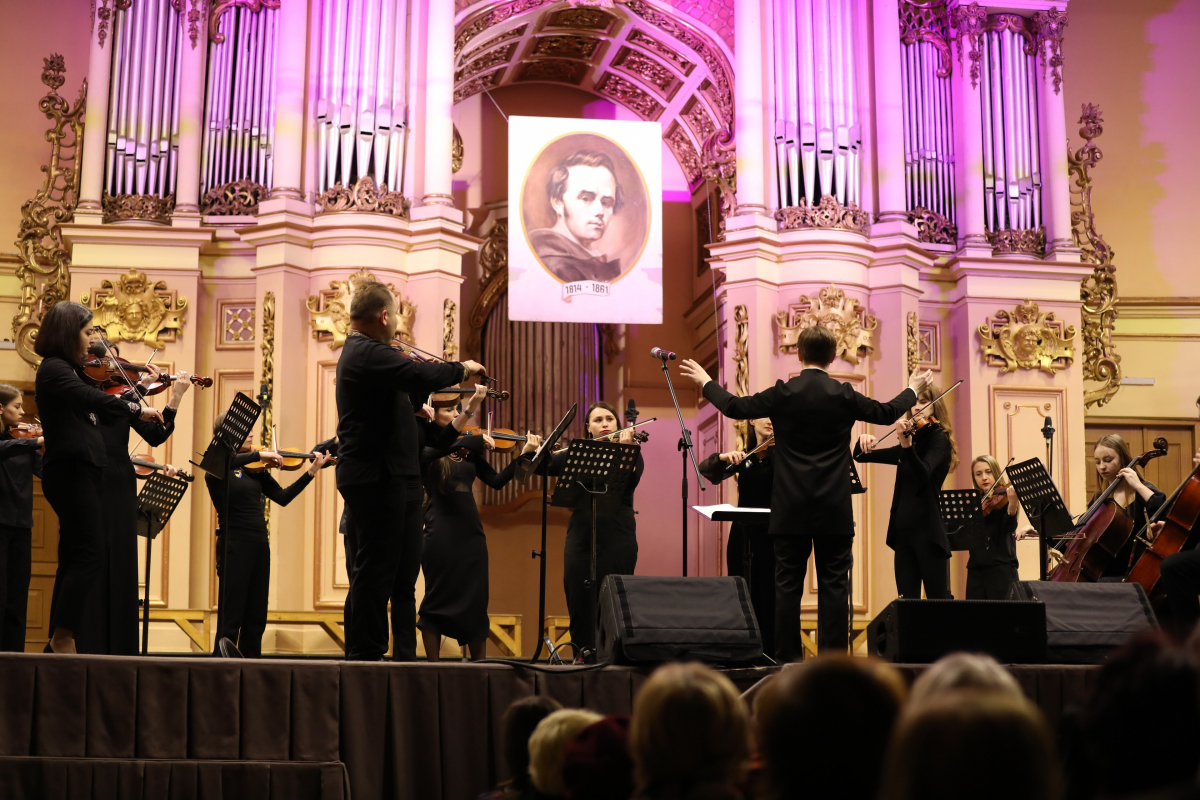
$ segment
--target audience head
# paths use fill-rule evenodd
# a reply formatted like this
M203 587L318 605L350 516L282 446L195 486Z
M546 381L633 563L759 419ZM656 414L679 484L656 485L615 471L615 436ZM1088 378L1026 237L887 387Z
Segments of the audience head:
M884 754L904 697L904 681L895 670L876 661L839 655L821 658L784 670L760 692L756 705L758 743L770 797L834 798L850 800L872 800L876 794Z
M1170 644L1161 634L1150 632L1137 635L1103 665L1081 720L1085 758L1103 796L1115 797L1140 793L1195 780L1200 765L1200 676L1196 663L1186 652ZM1153 768L1149 768L1131 736L1153 750Z
M562 781L566 800L629 800L634 791L633 765L628 746L630 718L624 715L605 717L581 730L567 746L562 769Z
M576 735L593 723L602 719L601 715L585 709L562 709L553 712L540 721L528 740L529 772L535 790L551 797L564 797L564 790L562 772L567 746Z
M822 325L813 325L800 332L797 341L797 348L802 364L814 366L825 367L832 363L835 357L837 348L837 339L831 331Z
M729 678L697 663L673 663L658 668L642 687L635 700L630 730L630 747L638 783L644 797L677 799L721 796L730 792L743 775L751 753L751 738L747 709Z
M1060 778L1053 743L1041 714L1026 698L1003 691L980 689L951 690L912 706L901 716L888 751L881 786L880 800L957 800L966 796L976 800L1056 800L1060 795Z
M1004 693L1016 697L1024 697L1023 693L1013 676L990 656L970 653L954 653L937 661L921 674L914 683L909 696L911 704L920 704L936 698L948 691L960 689L974 689Z
M552 713L561 708L560 704L552 698L543 696L533 696L520 699L510 704L504 714L502 722L504 755L510 778L501 786L501 796L519 797L527 793L532 785L529 773L530 758L529 739L540 722Z

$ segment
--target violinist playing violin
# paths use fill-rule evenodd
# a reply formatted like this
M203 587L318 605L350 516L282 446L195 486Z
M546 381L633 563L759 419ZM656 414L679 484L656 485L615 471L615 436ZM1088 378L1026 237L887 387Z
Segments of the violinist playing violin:
M938 505L938 496L947 475L958 463L957 451L945 401L939 398L923 417L917 414L941 394L931 382L917 397L917 401L905 416L894 423L899 445L876 450L877 438L869 434L861 434L854 450L854 459L859 462L897 465L897 471L886 542L894 551L895 578L899 596L909 599L920 599L923 585L927 599L949 599L949 560L951 553Z
M766 520L758 524L735 521L730 526L726 555L729 575L737 575L746 579L753 608L761 630L764 652L774 654L775 598L775 555ZM712 454L700 464L700 473L714 485L736 476L739 508L770 508L774 476L773 443L774 427L769 417L750 420L745 450Z
M228 519L224 518L227 483L208 471L204 480L217 513L216 567L219 581L226 581L218 614L216 643L225 637L237 645L244 657L261 657L261 641L267 621L271 556L268 530L265 515L267 499L285 507L302 492L331 457L328 452L329 441L318 444L307 470L287 487L282 487L266 469L283 467L283 458L275 450L254 450L248 438L231 462L231 480L228 487ZM226 414L222 411L213 422L214 434L220 429ZM264 467L251 472L248 468L252 465Z
M42 477L42 459L39 452L44 440L34 429L27 437L18 438L14 428L23 424L23 396L20 390L8 384L0 384L0 421L4 429L0 437L0 601L3 605L0 620L0 652L24 652L27 602L31 571L33 476Z
M966 600L1005 600L1011 585L1018 581L1018 563L1015 544L1017 537L1019 503L1015 490L1006 477L1002 477L1002 468L992 455L980 455L971 462L972 479L976 488L984 495L983 506L986 540L983 546L970 549L967 567Z

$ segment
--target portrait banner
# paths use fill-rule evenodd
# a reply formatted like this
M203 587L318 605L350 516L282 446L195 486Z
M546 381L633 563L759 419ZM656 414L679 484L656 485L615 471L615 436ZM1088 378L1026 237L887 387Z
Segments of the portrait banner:
M510 319L520 321L658 324L662 322L662 132L659 123L645 122L512 116L509 120L509 177L508 298Z

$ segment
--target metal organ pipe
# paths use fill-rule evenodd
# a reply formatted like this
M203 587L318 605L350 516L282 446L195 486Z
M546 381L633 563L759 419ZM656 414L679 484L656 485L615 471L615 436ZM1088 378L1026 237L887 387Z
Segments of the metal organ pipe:
M954 195L953 119L949 79L937 75L943 64L943 54L936 45L924 38L933 33L944 42L948 42L948 21L945 7L901 3L902 53L900 61L905 152L906 196L909 210L920 207L934 212L953 222L955 218Z

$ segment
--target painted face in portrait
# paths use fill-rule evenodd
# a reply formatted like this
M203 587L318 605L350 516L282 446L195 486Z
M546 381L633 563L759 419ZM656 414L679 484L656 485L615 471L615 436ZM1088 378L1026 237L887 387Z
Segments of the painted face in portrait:
M552 198L551 204L559 217L558 227L564 227L575 240L589 249L604 236L615 211L617 188L615 176L604 166L574 165L569 168L566 186L562 199Z

